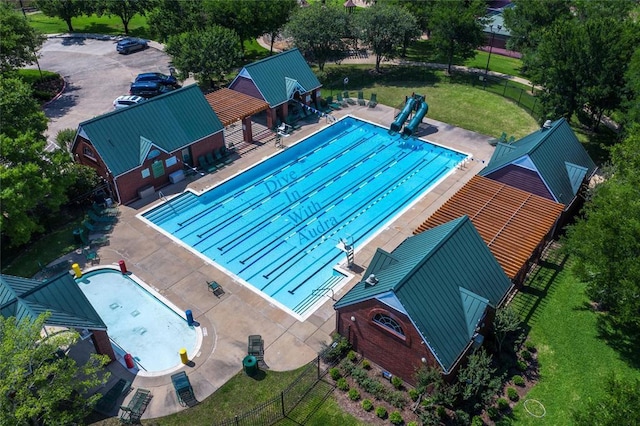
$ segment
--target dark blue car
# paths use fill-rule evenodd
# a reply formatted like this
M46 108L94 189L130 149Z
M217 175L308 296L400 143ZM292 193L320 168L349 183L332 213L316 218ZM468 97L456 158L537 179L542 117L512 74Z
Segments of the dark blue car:
M180 86L177 80L174 76L164 74L156 72L145 73L139 74L136 78L134 82L136 83L143 82L152 82L160 84L166 86L170 86L174 88L179 88Z

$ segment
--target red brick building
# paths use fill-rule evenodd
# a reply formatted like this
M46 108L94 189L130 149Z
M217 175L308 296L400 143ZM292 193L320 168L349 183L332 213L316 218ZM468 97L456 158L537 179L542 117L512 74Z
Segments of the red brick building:
M196 167L198 159L224 147L225 143L222 124L198 87L191 85L132 106L111 112L80 123L72 151L77 162L94 168L107 182L111 190L111 196L121 203L125 204L154 193L159 188L183 178L185 169Z

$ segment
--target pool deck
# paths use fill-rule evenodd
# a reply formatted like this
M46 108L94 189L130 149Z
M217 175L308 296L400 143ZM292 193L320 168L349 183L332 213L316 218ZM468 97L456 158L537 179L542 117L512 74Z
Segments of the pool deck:
M179 370L187 373L199 401L205 399L241 370L249 335L260 334L265 341L265 361L271 370L282 371L298 368L310 362L330 339L335 327L334 303L330 298L304 322L299 321L181 246L142 222L136 215L162 202L157 194L120 208L120 219L110 237L110 245L98 249L102 265L115 264L124 259L129 270L181 309L190 309L204 334L203 343L197 354L189 354L190 364ZM473 159L450 175L363 248L355 253L356 276L334 296L336 301L360 279L378 246L389 251L395 248L488 162L494 149L488 142L490 137L425 118L417 137L472 155ZM150 389L153 397L142 419L164 416L185 409L179 405L168 374L157 377L135 376L119 363L115 362L107 366L113 376L101 391L105 392L119 378L131 379L134 387ZM272 140L253 149L241 149L242 155L230 166L215 173L184 181L162 188L162 193L168 197L180 193L187 187L197 191L204 191L280 150ZM388 128L397 111L381 104L374 108L352 105L332 114L337 118L349 114ZM319 122L305 125L283 140L285 147L328 125L323 117ZM226 292L219 298L209 291L206 284L207 280L216 280ZM131 398L132 392L123 402Z

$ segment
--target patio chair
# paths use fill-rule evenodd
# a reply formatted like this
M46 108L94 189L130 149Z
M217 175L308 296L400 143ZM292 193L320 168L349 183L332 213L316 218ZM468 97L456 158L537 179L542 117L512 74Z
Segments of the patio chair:
M85 232L85 228L80 228L80 238L84 247L90 246L91 247L96 246L100 246L109 245L109 240L108 236L103 236L95 238L88 238Z
M323 106L322 103L322 101L318 100L316 102L316 109L318 112L319 113L329 113L333 110L332 109L328 104L329 97L324 101L327 102L327 106Z
M264 358L264 342L261 337L261 335L250 335L248 338L248 355L255 356L258 361L262 361Z
M336 102L333 101L333 96L329 96L326 98L327 106L329 107L329 111L324 111L327 112L331 112L331 110L339 110L342 108L341 107L340 103Z
M201 169L202 170L209 173L213 172L217 170L217 166L215 164L208 162L204 156L199 156L198 159L198 163Z
M96 214L103 216L117 216L121 213L117 207L103 207L96 203L92 203L92 208Z
M83 248L82 252L85 257L86 261L91 263L93 265L100 262L100 258L97 252L96 251L89 248Z
M89 210L88 215L90 220L97 223L109 223L113 224L114 223L118 220L116 216L101 216L97 214L92 210Z
M109 224L92 224L87 220L86 220L82 222L82 224L88 231L96 233L103 232L109 232L113 229L113 225Z
M369 108L373 108L377 106L377 95L376 93L372 93L368 105Z
M362 106L364 106L366 103L364 96L362 91L359 91L358 94L357 100L359 105Z
M120 410L122 410L122 414L120 416L120 421L123 423L139 423L142 415L146 409L152 397L151 392L146 389L139 388L126 406L120 406Z
M214 295L219 298L220 297L225 293L223 288L215 281L207 281L207 286L209 290L213 292Z
M345 101L342 95L343 94L338 93L337 96L336 102L343 107L348 107L349 104Z
M226 156L223 155L223 148L219 148L221 149L214 151L214 155L217 162L219 164L226 166L232 163L232 160Z
M112 412L116 406L118 399L131 391L131 382L124 379L119 379L98 401L93 410L108 416L112 416Z
M198 402L195 397L194 392L187 375L185 372L179 372L171 376L172 383L179 403L183 406L194 407Z
M344 91L343 94L344 99L347 103L351 105L355 105L356 103L357 102L352 99L351 99L348 91Z

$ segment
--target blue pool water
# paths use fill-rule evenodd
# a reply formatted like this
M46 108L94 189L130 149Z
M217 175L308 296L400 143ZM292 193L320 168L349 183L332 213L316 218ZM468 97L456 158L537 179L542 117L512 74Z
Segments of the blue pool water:
M156 372L173 368L180 364L179 350L183 348L187 349L188 356L196 353L197 337L194 327L188 327L186 320L143 288L128 276L117 270L109 269L101 269L84 275L76 281L83 292L106 325L109 336L115 345L116 352L130 353L141 371Z
M381 229L395 216L420 197L464 159L464 154L415 139L404 140L398 136L390 136L384 128L351 117L347 117L214 188L199 195L186 192L143 214L148 221L221 266L296 314L302 315L344 277L332 268L346 257L336 246L342 238L357 248Z

